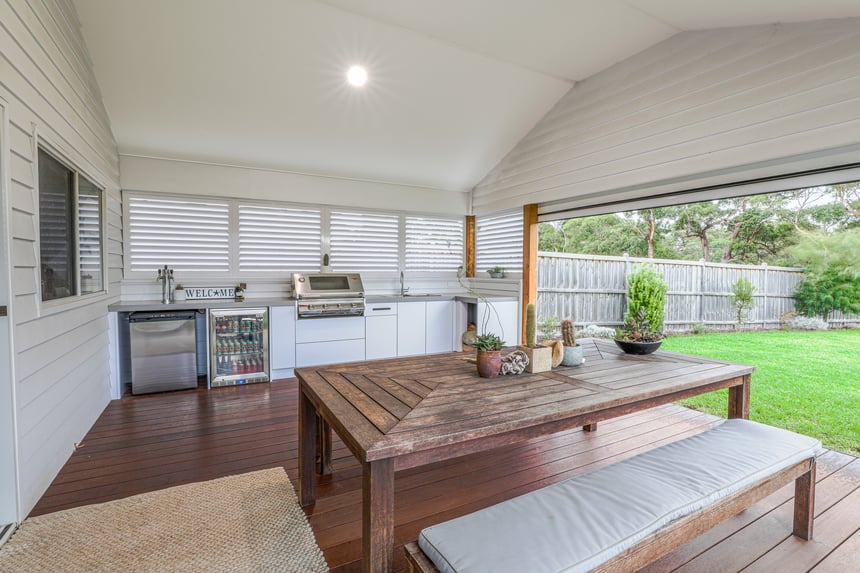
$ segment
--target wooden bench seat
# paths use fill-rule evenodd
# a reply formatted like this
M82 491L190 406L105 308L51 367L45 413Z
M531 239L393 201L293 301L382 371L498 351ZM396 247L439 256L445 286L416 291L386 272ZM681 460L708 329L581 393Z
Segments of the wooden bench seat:
M706 432L643 453L611 465L422 530L418 542L405 546L410 572L465 573L628 571L637 569L667 553L794 480L795 490L794 534L806 540L812 537L815 473L815 453L821 446L816 439L741 419L731 419Z

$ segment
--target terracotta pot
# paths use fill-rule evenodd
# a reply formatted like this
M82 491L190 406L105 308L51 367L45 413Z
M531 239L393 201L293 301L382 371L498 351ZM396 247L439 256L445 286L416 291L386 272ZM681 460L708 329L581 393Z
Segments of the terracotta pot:
M501 351L487 351L477 350L477 368L479 376L482 377L490 378L498 376L502 365L501 355Z

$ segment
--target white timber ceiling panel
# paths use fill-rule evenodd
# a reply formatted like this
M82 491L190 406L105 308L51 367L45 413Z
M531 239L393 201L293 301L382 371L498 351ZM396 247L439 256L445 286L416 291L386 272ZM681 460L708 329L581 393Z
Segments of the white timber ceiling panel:
M724 0L434 0L110 0L74 0L120 153L325 175L444 190L469 191L520 142L574 85L681 32L722 27L860 16L860 3L855 0ZM369 78L362 90L346 84L346 69L355 64L366 66Z

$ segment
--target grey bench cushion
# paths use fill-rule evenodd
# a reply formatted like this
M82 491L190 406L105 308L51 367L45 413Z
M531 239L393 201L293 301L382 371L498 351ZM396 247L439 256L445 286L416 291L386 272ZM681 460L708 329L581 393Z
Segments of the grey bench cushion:
M821 443L816 439L745 420L731 419L706 432L668 444L620 462L422 530L417 543L442 573L511 573L574 572L587 571L615 556L673 520L689 514L800 461L813 457Z

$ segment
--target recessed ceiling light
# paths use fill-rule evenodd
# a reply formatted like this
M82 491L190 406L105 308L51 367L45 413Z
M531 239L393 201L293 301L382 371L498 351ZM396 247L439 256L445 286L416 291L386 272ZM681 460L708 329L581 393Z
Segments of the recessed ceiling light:
M362 86L366 83L367 79L367 73L365 69L361 66L352 66L348 71L347 76L349 83L354 86L358 87Z

